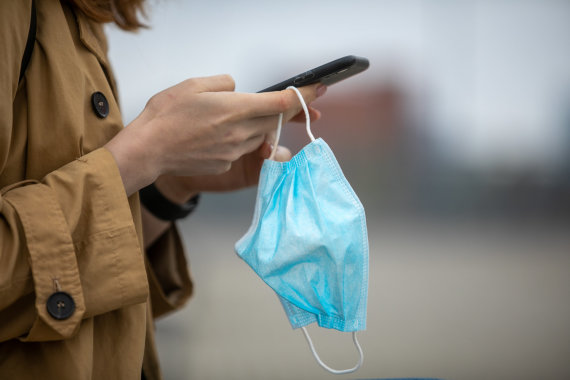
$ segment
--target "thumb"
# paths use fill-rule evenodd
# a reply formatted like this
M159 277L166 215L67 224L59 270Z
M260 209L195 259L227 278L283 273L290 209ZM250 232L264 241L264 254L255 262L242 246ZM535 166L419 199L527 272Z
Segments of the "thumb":
M274 157L275 161L283 162L288 161L291 159L292 155L291 151L287 148L280 145L276 147L277 150Z

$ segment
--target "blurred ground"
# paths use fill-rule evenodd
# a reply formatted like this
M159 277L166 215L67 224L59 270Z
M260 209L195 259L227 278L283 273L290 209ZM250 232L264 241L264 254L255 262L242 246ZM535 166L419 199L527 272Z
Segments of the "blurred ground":
M340 378L432 377L451 379L570 379L570 304L570 254L570 236L567 225L525 222L485 221L387 220L369 210L370 282L368 305L368 329L359 335L366 356L361 371ZM217 216L210 212L221 204L231 204L231 196L208 195L194 216L180 224L188 250L196 286L195 297L184 310L159 322L157 335L163 368L167 379L335 379L316 364L300 331L292 331L276 295L233 253L233 244L247 230L251 217L242 213L233 218ZM314 327L310 329L322 358L334 368L351 367L357 358L349 335ZM247 191L242 197L253 205L253 193Z

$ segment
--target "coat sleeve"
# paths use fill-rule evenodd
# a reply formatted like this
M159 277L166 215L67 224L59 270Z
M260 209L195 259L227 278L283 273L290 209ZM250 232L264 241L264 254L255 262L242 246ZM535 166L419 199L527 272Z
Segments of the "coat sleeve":
M148 264L147 268L151 301L152 313L155 318L165 315L182 307L191 296L193 291L193 286L181 239L176 226L173 224L152 246L147 249Z
M40 181L22 181L0 189L0 342L16 338L25 341L45 341L69 338L77 331L82 319L111 311L127 305L145 302L148 297L148 283L143 256L130 208L138 202L138 195L127 199L119 172L112 155L104 148L100 148L48 174ZM10 0L0 2L0 175L6 164L13 126L12 105L18 86L19 67L28 33L31 1ZM65 319L56 319L46 305L51 295L63 291L74 301L74 311Z

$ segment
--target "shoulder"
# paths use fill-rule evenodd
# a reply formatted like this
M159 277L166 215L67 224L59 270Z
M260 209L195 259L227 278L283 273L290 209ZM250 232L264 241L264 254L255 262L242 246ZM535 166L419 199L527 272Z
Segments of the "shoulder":
M0 3L0 32L4 35L6 32L18 35L21 30L27 32L29 25L32 6L32 0L2 0Z
M22 56L24 52L29 31L31 16L32 5L32 0L0 0L0 91L5 95L12 96L15 92L18 81Z

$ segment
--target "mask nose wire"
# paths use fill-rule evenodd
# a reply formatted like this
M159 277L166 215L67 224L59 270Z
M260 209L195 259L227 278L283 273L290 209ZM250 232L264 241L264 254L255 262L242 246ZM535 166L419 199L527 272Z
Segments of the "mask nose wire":
M316 352L315 348L309 335L305 327L301 327L301 328L308 343L314 357L318 364L323 368L333 374L346 374L354 372L360 368L363 362L363 352L359 343L356 336L356 332L352 332L353 342L358 351L359 355L359 360L357 364L353 368L342 370L336 370L331 368L324 363L320 358Z
M308 108L300 92L295 86L290 86L286 88L294 90L299 99L306 117L306 130L309 137L311 141L315 141L315 138L311 131L310 124L310 118ZM269 160L273 160L276 152L279 141L282 128L283 117L283 113L279 114L278 125L275 139L273 143L273 149L269 158Z

